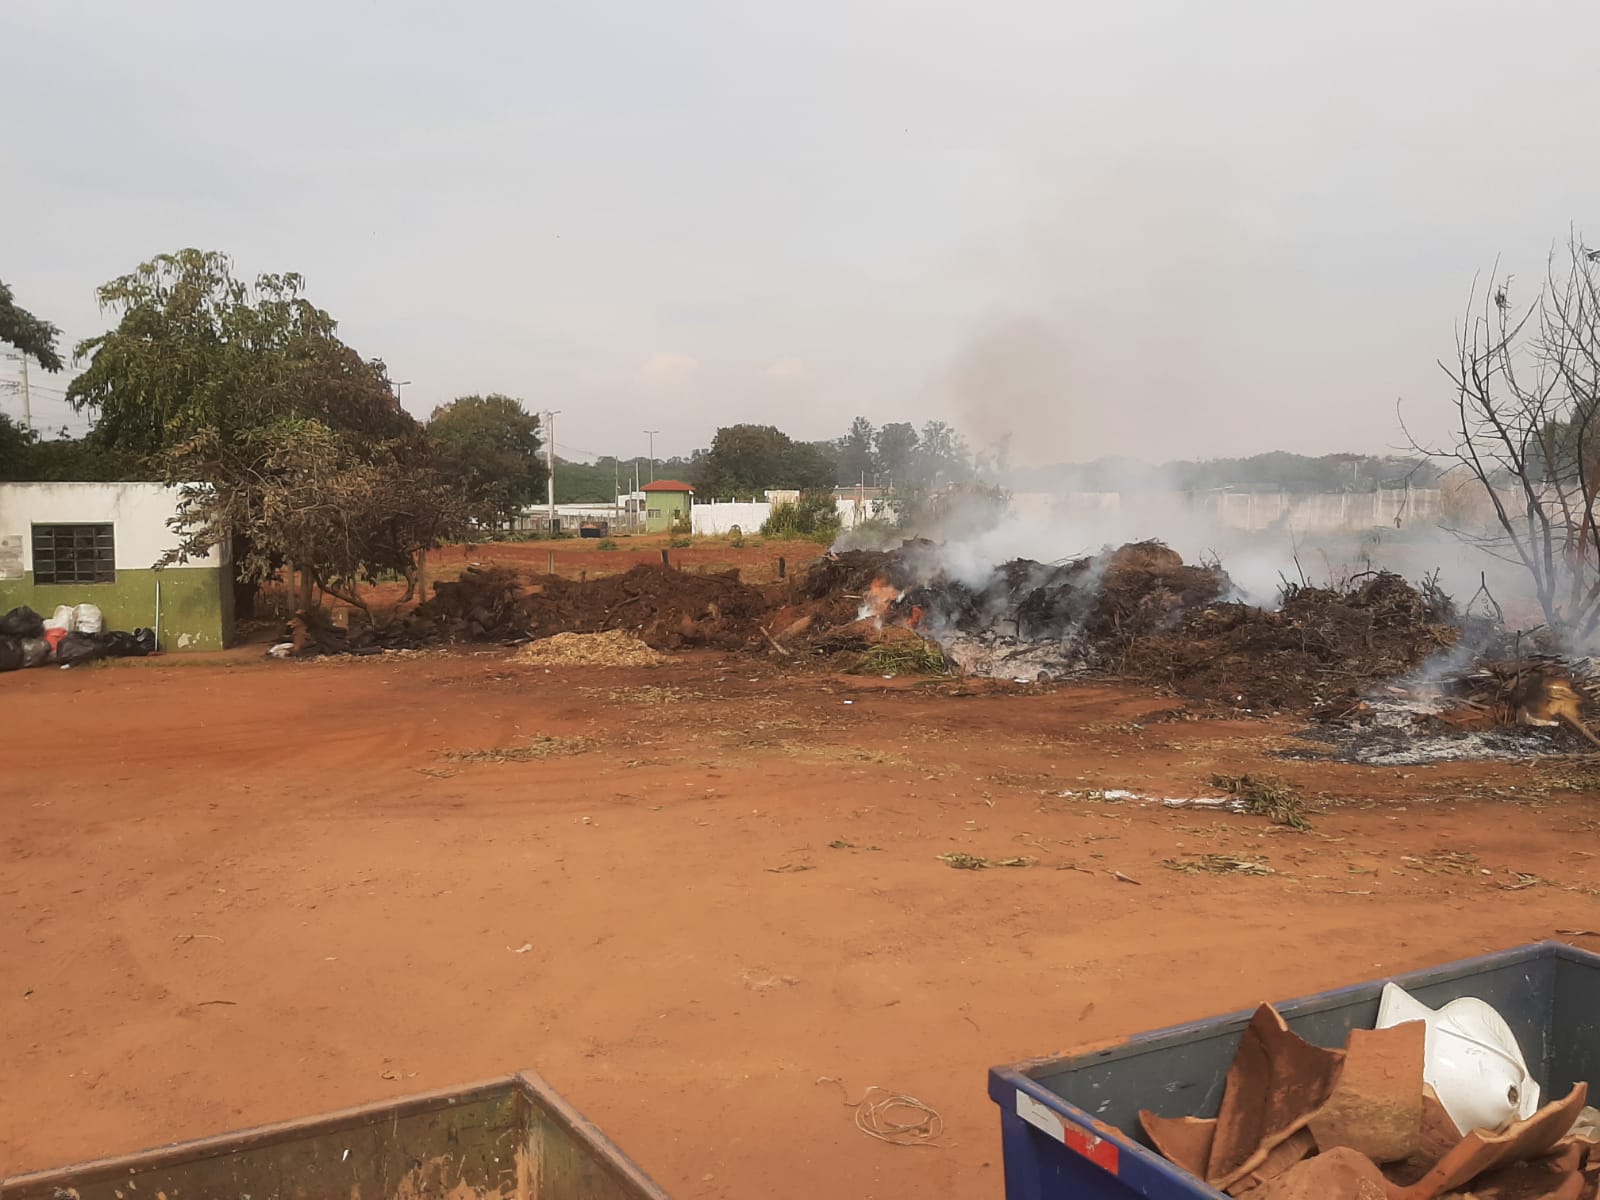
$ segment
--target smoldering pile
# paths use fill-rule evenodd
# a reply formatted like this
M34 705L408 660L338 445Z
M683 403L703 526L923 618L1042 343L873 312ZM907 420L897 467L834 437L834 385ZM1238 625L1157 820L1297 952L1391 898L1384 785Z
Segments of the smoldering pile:
M1600 660L1524 648L1519 639L1496 628L1469 633L1453 651L1433 657L1414 673L1385 682L1360 699L1327 707L1315 713L1320 723L1312 738L1332 745L1338 758L1378 766L1404 766L1449 761L1520 760L1544 754L1595 752L1600 743L1590 726L1592 715L1600 711Z
M1352 702L1378 682L1413 670L1458 637L1459 625L1449 599L1435 589L1414 587L1396 575L1378 572L1329 589L1289 585L1277 610L1243 603L1221 565L1190 565L1163 544L1142 541L1056 565L1018 559L998 567L977 585L950 576L930 543L908 543L895 552L839 554L814 569L806 584L812 596L858 596L863 616L912 629L938 643L950 659L968 674L1034 681L1093 675L1153 684L1178 695L1256 711L1308 710L1341 699Z

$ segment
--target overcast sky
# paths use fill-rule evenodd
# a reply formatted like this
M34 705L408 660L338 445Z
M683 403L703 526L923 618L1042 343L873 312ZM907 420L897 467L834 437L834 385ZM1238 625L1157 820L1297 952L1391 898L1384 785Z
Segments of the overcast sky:
M1010 430L1023 461L1385 449L1397 443L1396 398L1423 424L1449 400L1436 370L1474 274L1498 256L1530 284L1568 225L1599 225L1600 5L1584 0L1299 3L1292 0L972 0L409 3L398 0L100 0L5 4L0 110L7 113L0 272L23 304L80 339L104 328L92 289L155 253L191 246L228 251L242 273L297 269L361 353L384 358L419 416L456 394L495 390L556 410L561 450L640 454L649 427L663 456L708 444L716 425L763 421L807 439L836 436L858 412L875 421L949 419L981 445ZM59 375L36 398L46 417L61 414Z

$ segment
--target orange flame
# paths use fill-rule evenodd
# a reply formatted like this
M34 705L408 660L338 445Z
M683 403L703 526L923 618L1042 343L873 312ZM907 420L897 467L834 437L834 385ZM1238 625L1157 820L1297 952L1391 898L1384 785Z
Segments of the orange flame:
M890 607L900 598L901 592L885 580L878 579L871 584L864 596L858 619L870 618L880 623Z

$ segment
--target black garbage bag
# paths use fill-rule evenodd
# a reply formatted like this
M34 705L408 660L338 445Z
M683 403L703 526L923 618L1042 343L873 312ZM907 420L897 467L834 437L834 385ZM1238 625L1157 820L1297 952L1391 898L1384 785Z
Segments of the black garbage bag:
M99 643L97 635L74 632L66 635L59 645L57 652L57 661L64 665L75 665L94 661L105 656L105 651Z
M51 659L53 651L49 642L42 638L19 638L23 658L22 667L27 668L32 668L44 665Z
M9 636L0 636L0 672L12 671L19 669L23 666L24 658L20 639Z
M141 627L133 630L133 637L140 647L140 652L145 655L154 654L157 649L157 643L155 630L147 627Z
M7 636L19 638L41 638L44 630L43 618L29 607L24 605L13 609L0 618L0 636Z
M107 631L92 636L107 657L142 657L150 652L140 640L138 634L124 631Z

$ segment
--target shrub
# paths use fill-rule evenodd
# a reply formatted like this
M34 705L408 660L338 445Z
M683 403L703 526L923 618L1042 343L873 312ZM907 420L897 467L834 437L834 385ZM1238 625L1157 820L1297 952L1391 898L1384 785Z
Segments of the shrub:
M693 543L692 538L687 536L678 536L671 539L669 543L670 547L674 549L683 549L690 548Z
M835 500L831 492L809 491L801 494L797 502L786 502L775 505L760 532L765 536L779 538L796 538L830 542L840 529L840 520Z
M600 551L614 551L618 549L618 544L612 538L603 538L598 543L596 549Z

